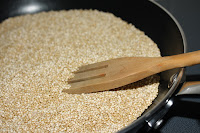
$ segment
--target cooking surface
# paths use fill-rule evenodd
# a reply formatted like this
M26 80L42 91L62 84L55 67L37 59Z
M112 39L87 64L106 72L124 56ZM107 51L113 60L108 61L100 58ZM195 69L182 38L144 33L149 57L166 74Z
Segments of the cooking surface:
M155 0L163 6L170 12L173 14L173 15L178 21L183 29L183 30L185 34L188 46L187 47L187 51L189 52L197 50L200 50L200 45L199 41L200 35L200 15L199 17L200 11L200 1L198 0L193 0L189 2L188 0ZM164 120L164 124L158 131L158 132L163 133L173 133L177 132L182 133L200 133L200 117L199 119L200 114L196 112L192 109L188 109L188 110L184 112L180 112L176 111L179 107L175 105L169 112L165 118ZM188 67L186 70L187 79L189 80L193 80L194 79L199 80L200 78L200 65L197 65L192 67ZM191 107L196 106L190 104ZM183 106L187 107L187 104Z

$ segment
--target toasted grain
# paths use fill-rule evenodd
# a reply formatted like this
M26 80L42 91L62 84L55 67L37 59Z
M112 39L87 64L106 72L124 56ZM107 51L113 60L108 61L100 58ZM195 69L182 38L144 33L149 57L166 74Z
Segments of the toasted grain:
M152 102L156 97L158 92L159 78L156 76L152 76L140 81L115 90L88 94L75 95L62 93L62 88L69 88L67 81L72 76L72 72L76 70L79 66L109 59L127 56L144 56L151 57L160 56L159 50L156 44L141 31L124 21L110 13L101 12L96 10L71 10L67 11L56 11L44 12L32 15L28 15L10 18L0 24L0 99L0 132L58 132L62 131L71 132L106 132L115 132L137 119L142 113Z

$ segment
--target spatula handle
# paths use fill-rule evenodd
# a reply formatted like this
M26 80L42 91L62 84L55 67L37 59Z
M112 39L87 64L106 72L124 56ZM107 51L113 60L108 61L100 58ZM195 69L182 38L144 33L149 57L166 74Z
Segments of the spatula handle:
M165 57L169 59L168 62L168 63L172 65L171 67L175 67L173 68L179 67L183 67L190 66L198 64L200 64L200 50L198 51L192 52L176 55Z

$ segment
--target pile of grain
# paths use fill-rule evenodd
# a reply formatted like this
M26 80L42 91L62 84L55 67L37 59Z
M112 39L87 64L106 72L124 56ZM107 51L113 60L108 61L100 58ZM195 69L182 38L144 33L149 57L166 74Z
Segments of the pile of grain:
M157 95L158 89L158 79L156 76L148 78L133 84L128 85L116 91L109 91L87 94L70 94L62 93L62 88L69 88L67 81L72 76L72 72L76 70L79 66L92 63L114 58L128 56L160 56L160 52L155 43L132 25L125 22L110 13L106 13L94 10L68 10L70 11L48 12L43 12L38 14L21 16L7 19L0 26L0 106L0 132L12 132L10 131L21 132L27 131L36 132L57 132L61 131L74 132L115 132L122 128L139 117L146 108L150 105Z

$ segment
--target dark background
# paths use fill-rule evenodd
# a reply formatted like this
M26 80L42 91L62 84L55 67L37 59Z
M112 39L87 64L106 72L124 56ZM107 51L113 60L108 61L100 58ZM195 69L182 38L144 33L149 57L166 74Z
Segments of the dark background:
M189 52L193 51L200 50L200 0L154 0L157 2L167 9L178 21L181 26L182 27L186 37L187 43L187 51ZM154 131L152 132L169 133L200 133L200 117L198 112L195 113L195 108L187 109L188 108L193 105L191 104L193 103L185 103L185 111L177 111L179 107L180 106L174 105L172 108L169 112L164 119L164 124L158 131ZM186 80L199 80L200 82L200 65L190 67L186 68Z

